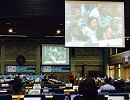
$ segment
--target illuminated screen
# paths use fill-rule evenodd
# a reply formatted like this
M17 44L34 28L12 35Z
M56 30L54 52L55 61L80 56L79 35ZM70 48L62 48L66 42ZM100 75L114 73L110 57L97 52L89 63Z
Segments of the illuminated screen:
M57 45L53 44L44 44L46 45L42 45L42 65L69 65L69 48L65 48L64 45L60 45L56 44Z
M41 100L41 97L24 97L24 100Z
M73 87L72 83L66 83L66 87Z
M124 2L115 2L93 1L65 1L65 47L125 47L124 28Z
M124 96L108 96L108 100L125 100Z

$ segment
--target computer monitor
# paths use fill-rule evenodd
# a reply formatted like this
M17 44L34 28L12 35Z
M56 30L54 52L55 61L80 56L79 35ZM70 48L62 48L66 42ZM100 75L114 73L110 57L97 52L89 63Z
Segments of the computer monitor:
M41 100L41 97L24 97L24 100Z
M124 96L108 96L108 100L125 100Z
M66 88L71 89L73 89L73 87L72 83L66 83L65 86L66 84Z
M49 92L49 88L43 88L43 93Z
M78 87L80 86L73 86L73 90L78 91Z
M41 89L29 89L29 94L41 94Z

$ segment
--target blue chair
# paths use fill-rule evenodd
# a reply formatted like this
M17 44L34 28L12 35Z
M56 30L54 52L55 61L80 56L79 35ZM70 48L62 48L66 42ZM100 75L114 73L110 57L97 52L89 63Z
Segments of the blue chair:
M117 90L103 90L100 92L105 93L103 92L113 93L117 93Z
M12 95L4 94L6 95L0 95L0 100L12 100Z
M28 97L41 97L41 100L46 100L45 95L42 94L38 95L30 95L28 94L24 96L25 98Z
M98 95L97 100L104 100L105 97L103 93L99 94Z
M53 99L51 100L65 100L66 95L67 96L69 100L71 100L70 97L70 95L66 94L55 94L54 96L53 94Z

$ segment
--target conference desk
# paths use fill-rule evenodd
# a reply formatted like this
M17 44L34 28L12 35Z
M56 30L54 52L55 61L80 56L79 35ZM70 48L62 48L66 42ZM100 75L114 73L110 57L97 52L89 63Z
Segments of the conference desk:
M12 100L23 100L24 99L24 95L12 95ZM47 95L46 97L45 95L46 100L52 100L53 96L51 95L52 96Z
M23 100L24 99L24 95L12 95L12 100Z
M71 89L64 89L64 94L70 94L70 92L75 92L75 90Z
M24 99L24 95L12 95L12 100L23 100ZM52 100L53 96L53 95L49 96L45 96L46 100ZM130 93L129 95L129 100L130 100Z

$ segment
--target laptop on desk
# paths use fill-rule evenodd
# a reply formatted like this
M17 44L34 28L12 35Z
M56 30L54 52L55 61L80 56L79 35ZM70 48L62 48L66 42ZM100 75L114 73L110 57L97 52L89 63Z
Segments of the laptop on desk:
M41 94L41 89L29 89L29 94L38 94L36 95Z

